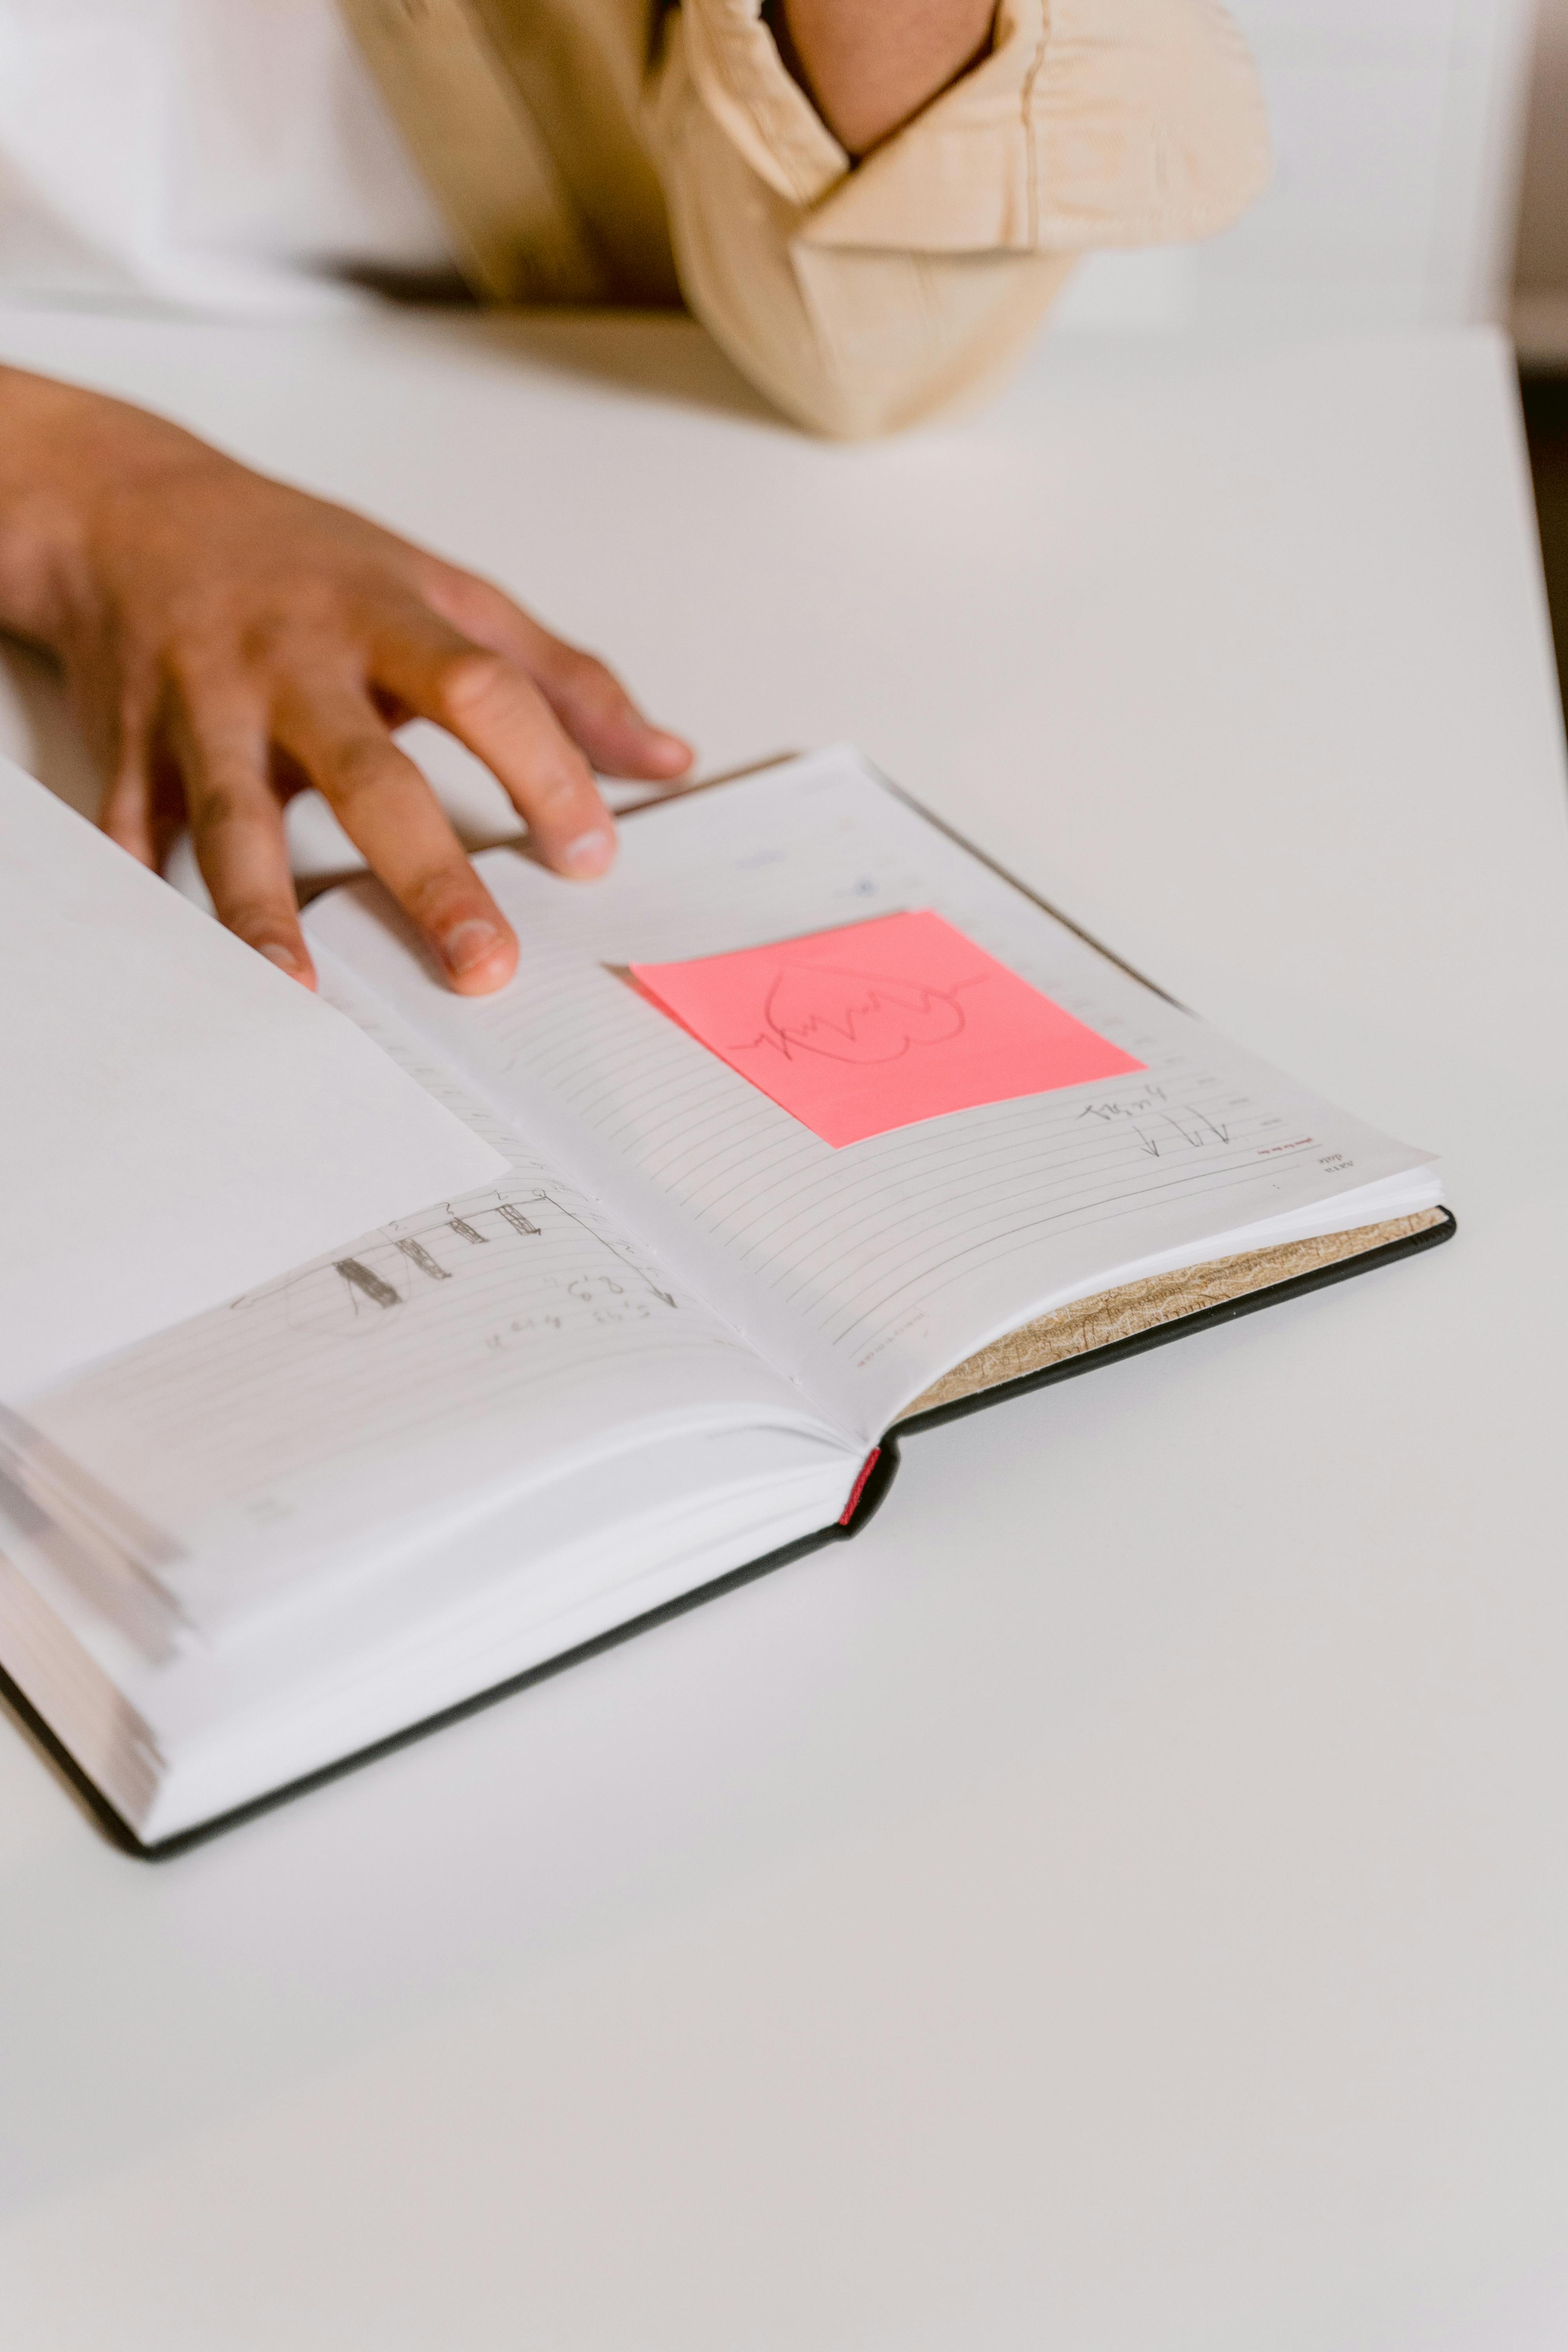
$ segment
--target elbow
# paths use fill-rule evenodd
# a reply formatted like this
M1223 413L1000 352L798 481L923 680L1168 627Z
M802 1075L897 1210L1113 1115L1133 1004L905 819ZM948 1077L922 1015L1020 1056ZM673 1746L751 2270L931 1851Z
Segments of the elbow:
M821 250L795 242L776 253L784 267L762 299L758 276L733 283L724 271L704 272L692 251L680 254L682 280L690 310L742 373L794 425L820 438L859 443L895 435L985 398L1011 372L1073 268L1077 257L1061 254L942 256Z

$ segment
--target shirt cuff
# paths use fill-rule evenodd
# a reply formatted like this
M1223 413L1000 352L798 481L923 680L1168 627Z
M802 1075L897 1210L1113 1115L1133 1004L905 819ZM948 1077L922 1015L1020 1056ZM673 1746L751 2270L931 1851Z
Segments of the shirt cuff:
M688 70L704 104L758 176L797 208L812 208L849 175L852 162L784 66L768 26L762 20L763 0L682 0L681 28Z
M785 68L760 13L763 0L683 0L682 22L690 72L703 101L758 175L805 215L795 233L809 245L934 252L1058 251L1182 241L1212 234L1232 223L1268 183L1269 135L1257 74L1240 34L1216 0L1000 0L991 52L856 168Z

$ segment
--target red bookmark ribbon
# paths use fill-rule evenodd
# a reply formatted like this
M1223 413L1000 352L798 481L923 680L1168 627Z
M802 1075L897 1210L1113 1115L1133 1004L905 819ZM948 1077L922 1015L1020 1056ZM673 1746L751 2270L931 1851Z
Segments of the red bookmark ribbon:
M877 1446L868 1454L858 1474L845 1509L837 1524L842 1527L849 1525L857 1510L870 1475L879 1458L881 1448Z

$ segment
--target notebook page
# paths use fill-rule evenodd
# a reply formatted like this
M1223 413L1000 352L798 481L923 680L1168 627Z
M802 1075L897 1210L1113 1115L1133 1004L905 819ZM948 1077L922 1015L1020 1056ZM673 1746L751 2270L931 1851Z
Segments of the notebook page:
M1153 994L921 818L847 751L833 751L663 805L625 822L619 864L604 882L573 886L510 852L490 853L483 869L522 941L519 977L496 997L459 1001L427 970L384 893L358 884L318 902L309 926L610 1208L776 1362L867 1440L952 1362L1049 1307L1099 1289L1123 1265L1205 1255L1213 1236L1316 1206L1423 1165L1425 1157L1377 1135ZM705 956L916 908L934 910L1091 1029L1146 1066L1137 1075L954 1113L833 1150L640 997L620 975L626 966Z
M495 1156L337 1017L184 900L41 786L0 760L0 968L6 1004L0 1047L0 1394L12 1397L196 1312L437 1192L494 1180Z
M499 1119L419 1052L398 1023L365 1002L329 955L322 956L322 989L507 1159L510 1178L386 1225L30 1402L6 1466L64 1524L86 1506L80 1476L114 1498L117 1539L140 1517L138 1596L151 1576L173 1603L171 1620L210 1629L332 1556L387 1559L512 1492L653 1434L692 1427L818 1424L806 1401ZM846 1452L846 1491L858 1463Z

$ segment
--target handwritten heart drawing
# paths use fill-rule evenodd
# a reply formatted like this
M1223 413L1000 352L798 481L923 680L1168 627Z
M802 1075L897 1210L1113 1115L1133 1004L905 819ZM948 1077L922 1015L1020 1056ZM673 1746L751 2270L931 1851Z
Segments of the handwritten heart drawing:
M933 1118L1142 1070L1142 1065L931 909L918 909L678 962L629 964L637 987L730 1069L836 1150Z
M758 1047L772 1046L788 1058L805 1052L846 1063L878 1064L899 1059L915 1046L937 1045L962 1034L967 1023L955 989L978 984L978 981L958 982L953 990L816 964L786 964L768 990L763 1005L766 1026L753 1041Z

